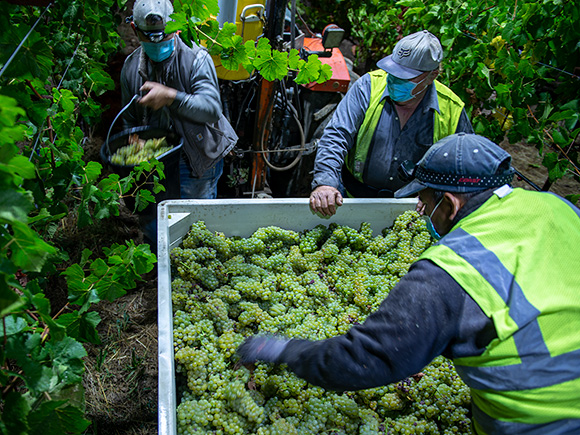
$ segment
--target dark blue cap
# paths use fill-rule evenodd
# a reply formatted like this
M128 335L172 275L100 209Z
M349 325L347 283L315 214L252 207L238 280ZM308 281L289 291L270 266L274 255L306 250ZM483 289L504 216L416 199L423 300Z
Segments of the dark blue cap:
M407 197L427 188L432 188L437 190L460 193L476 192L511 183L515 170L510 166L511 156L506 151L485 137L473 134L459 133L444 138L433 145L415 166L413 173L414 180L395 192L394 196L398 198Z

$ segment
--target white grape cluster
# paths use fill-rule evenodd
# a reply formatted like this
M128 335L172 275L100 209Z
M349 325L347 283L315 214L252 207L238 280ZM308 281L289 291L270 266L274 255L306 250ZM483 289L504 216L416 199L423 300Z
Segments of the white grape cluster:
M165 137L145 140L139 139L134 141L128 145L118 148L110 159L113 164L124 166L128 166L137 165L142 162L147 161L160 156L171 150L173 147L169 145Z
M236 366L235 350L247 336L258 334L279 334L292 338L319 340L343 334L374 311L431 241L424 222L414 210L400 215L392 226L374 237L370 225L363 223L358 230L337 224L323 225L298 233L273 226L260 228L249 238L229 237L210 231L202 221L194 223L181 246L172 250L170 254L173 269L172 296L174 315L174 345L180 398L177 411L178 433L227 435L246 434L268 435L341 434L470 434L469 390L458 376L450 360L439 357L417 375L394 384L372 389L338 394L309 384L288 371L285 366L257 363L252 370Z

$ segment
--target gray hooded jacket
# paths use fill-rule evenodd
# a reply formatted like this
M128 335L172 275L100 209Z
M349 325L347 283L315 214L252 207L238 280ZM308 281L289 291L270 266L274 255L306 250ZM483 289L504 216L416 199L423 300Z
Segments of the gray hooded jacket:
M212 60L206 49L197 46L189 47L177 36L175 36L175 52L166 60L159 63L151 63L140 46L126 58L121 74L122 98L123 108L133 96L140 93L139 89L146 80L153 81L178 90L176 97L172 104L156 111L136 103L132 104L123 114L124 127L129 128L146 125L174 130L184 139L183 149L191 165L194 176L199 177L221 159L233 148L238 138L227 119L223 116L218 81Z

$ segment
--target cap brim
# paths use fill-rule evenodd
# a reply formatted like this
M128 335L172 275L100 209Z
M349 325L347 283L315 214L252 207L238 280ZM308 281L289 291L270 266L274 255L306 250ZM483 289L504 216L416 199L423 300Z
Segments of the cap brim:
M400 189L394 192L394 198L403 198L408 197L417 193L429 187L416 179L411 182Z
M390 55L377 62L377 67L396 77L403 79L411 79L420 75L424 72L403 66L394 62L391 55Z

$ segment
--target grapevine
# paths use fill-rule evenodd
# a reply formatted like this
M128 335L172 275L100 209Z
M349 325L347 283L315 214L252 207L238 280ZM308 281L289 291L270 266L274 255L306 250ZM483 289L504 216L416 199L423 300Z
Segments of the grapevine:
M174 347L178 379L183 379L177 411L177 428L179 434L324 434L432 434L471 433L469 413L470 394L449 360L439 356L419 374L387 386L354 392L336 393L309 384L282 367L258 362L253 370L236 367L235 350L245 337L258 333L319 340L345 333L353 325L361 322L375 310L431 241L424 222L415 211L407 211L398 217L392 227L373 237L371 226L363 222L359 229L334 224L317 226L299 233L272 226L258 229L248 238L227 237L209 230L202 220L194 223L180 246L171 250L170 259L176 271L172 284L172 299L174 314Z

